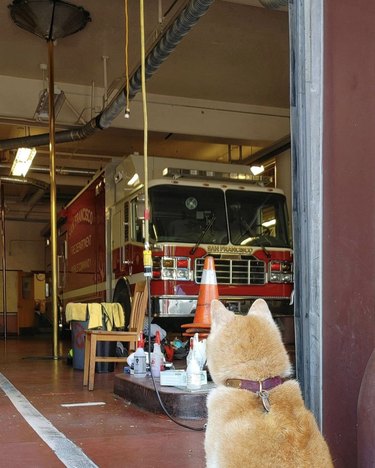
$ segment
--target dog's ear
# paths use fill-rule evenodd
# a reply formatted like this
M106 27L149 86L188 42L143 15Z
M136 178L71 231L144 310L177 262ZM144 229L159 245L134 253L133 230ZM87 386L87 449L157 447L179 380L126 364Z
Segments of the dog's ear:
M229 323L234 317L234 313L226 309L224 305L218 300L214 299L211 303L211 332L218 328Z
M274 322L272 316L272 315L266 302L264 299L257 299L252 305L249 310L248 315L258 315L256 316L267 318L269 321Z

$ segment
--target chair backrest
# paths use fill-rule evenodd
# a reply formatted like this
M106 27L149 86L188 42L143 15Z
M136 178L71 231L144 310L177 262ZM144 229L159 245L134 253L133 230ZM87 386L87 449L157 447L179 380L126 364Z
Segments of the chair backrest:
M137 336L143 330L143 326L146 312L147 308L148 298L148 291L146 285L146 281L136 283L133 296L132 303L129 326L128 331L132 331L137 332Z

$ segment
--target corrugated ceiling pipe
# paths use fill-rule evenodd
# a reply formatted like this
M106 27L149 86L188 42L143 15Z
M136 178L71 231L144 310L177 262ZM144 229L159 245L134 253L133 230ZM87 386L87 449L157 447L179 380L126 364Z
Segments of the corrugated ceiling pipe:
M265 7L271 9L276 9L280 7L287 6L288 6L289 0L257 0Z
M55 171L57 175L58 174L63 175L72 176L91 177L95 175L98 171L93 169L79 169L68 167L57 167ZM29 169L33 172L46 173L50 171L49 167L43 166L36 166Z
M27 203L27 205L29 208L24 217L26 220L36 203L44 196L50 185L41 181L29 178L10 176L0 176L0 179L2 182L9 183L25 185L31 185L37 187L37 190Z
M27 203L28 209L24 216L25 221L26 220L31 212L32 212L37 203L42 199L46 192L45 190L39 189L34 194L28 201Z
M29 178L20 177L12 176L0 176L0 180L3 182L7 183L11 183L23 185L32 185L40 189L45 191L49 188L49 184L45 183L41 181Z
M28 209L24 216L25 221L26 220L31 212L32 212L34 208L39 201L41 199L42 199L46 192L45 190L40 189L39 188L29 200L28 199L27 205Z
M57 167L55 170L56 174L72 176L93 177L97 172L97 170L91 169L80 169L69 167ZM30 166L29 172L47 173L51 170L46 166ZM6 164L0 163L0 169L11 169L11 164Z
M206 12L215 0L191 0L181 13L167 30L164 35L151 51L146 58L146 68L145 72L146 78L150 78L171 53L183 38ZM55 143L61 143L82 140L93 134L99 129L104 129L109 127L113 121L125 107L126 88L123 88L117 97L111 102L109 106L84 126L55 133ZM21 147L33 147L49 145L49 134L42 134L33 136L10 139L0 141L0 150L11 149ZM129 84L129 95L132 99L141 88L141 67L139 67L132 77Z

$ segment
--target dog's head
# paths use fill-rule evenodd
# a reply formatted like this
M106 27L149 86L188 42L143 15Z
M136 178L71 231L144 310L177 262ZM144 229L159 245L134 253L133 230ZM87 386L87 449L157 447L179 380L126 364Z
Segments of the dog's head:
M229 378L235 378L261 381L271 377L278 376L285 377L291 375L291 367L288 355L282 341L280 332L272 317L266 302L261 298L254 302L246 316L237 315L226 309L220 301L214 300L211 305L211 331L207 340L207 363L212 377L216 384L222 383Z

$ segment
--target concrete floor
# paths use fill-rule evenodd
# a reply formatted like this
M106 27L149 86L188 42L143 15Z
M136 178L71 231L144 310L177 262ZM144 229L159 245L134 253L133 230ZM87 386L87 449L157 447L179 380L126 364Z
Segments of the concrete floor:
M82 386L83 373L67 365L66 357L71 341L62 341L59 345L59 354L64 358L57 360L51 359L52 339L49 335L32 336L0 338L0 467L54 468L63 466L74 467L107 467L150 468L154 467L173 468L205 467L203 443L204 433L183 428L170 421L166 416L149 413L116 396L113 392L114 373L96 374L94 391L89 391ZM97 406L64 407L63 404L104 402ZM202 422L192 421L181 421L186 424L201 428ZM117 372L123 369L119 366Z

